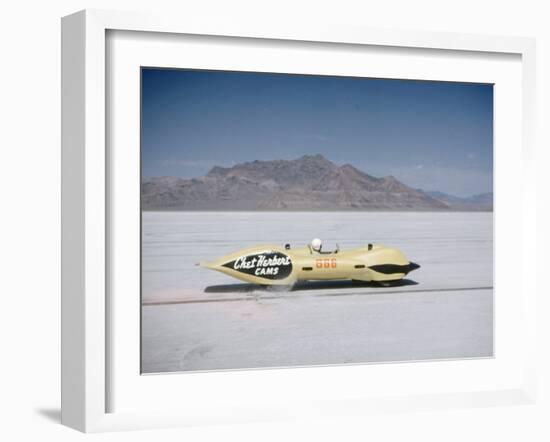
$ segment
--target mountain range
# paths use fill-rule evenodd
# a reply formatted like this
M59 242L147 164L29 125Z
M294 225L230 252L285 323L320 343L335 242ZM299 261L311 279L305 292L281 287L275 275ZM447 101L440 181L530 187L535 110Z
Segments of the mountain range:
M177 177L150 177L141 179L141 204L143 210L366 210L489 210L485 198L478 206L473 199L467 204L460 199L453 202L452 196L437 192L426 192L406 186L392 176L374 177L348 164L339 166L320 155L307 155L294 160L251 161L239 164L232 167L213 167L206 175L192 179Z
M425 193L433 198L438 200L448 205L452 210L475 211L493 211L493 192L482 193L467 197L459 197L438 191L426 191Z

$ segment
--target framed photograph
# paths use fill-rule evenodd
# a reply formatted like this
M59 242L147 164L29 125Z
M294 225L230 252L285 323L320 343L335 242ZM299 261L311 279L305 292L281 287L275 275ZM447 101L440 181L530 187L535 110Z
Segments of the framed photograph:
M143 67L141 71L141 365L143 374L192 371L486 357L493 357L493 84L398 79Z
M520 38L306 26L298 28L232 23L223 24L105 11L85 11L63 18L63 133L62 422L84 432L409 410L531 403L535 389L533 353L536 288L527 259L536 250L532 165L534 161L534 41Z

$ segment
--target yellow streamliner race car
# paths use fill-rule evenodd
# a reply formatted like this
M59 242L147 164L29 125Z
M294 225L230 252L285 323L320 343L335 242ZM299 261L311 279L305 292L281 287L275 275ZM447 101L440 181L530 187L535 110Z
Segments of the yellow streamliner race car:
M202 262L197 265L221 272L246 282L263 285L291 285L299 281L318 280L348 280L381 282L382 283L400 280L410 272L420 267L417 263L408 261L399 250L378 245L369 244L366 246L343 251L338 248L332 251L323 251L320 239L314 239L307 247L292 249L288 243L283 247L271 245L262 245L238 251L209 262Z

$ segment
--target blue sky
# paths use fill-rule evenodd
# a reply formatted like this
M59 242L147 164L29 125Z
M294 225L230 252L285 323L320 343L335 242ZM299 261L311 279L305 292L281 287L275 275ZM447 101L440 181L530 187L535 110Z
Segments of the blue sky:
M142 122L141 159L143 176L169 176L194 177L203 175L215 165L228 166L245 161L279 159L294 159L307 154L321 154L338 164L349 163L374 176L393 175L410 186L427 190L437 190L461 196L492 191L493 171L493 85L441 82L235 72L180 70L145 68L142 72Z

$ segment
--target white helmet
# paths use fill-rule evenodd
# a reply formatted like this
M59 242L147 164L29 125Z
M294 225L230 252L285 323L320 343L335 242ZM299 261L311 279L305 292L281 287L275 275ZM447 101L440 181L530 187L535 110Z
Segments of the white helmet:
M311 248L316 251L318 252L320 251L322 246L322 242L321 239L317 238L316 238L311 241Z

